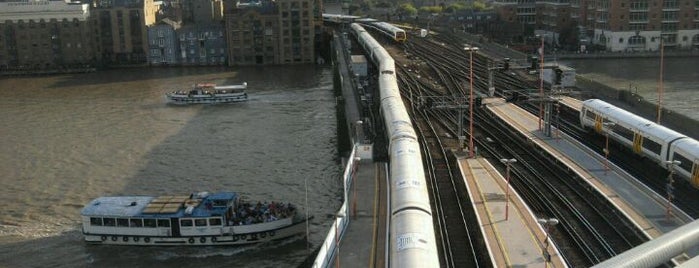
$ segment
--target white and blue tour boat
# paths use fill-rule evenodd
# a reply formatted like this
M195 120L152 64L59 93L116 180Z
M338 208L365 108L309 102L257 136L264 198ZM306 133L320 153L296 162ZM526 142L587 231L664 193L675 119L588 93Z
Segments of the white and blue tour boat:
M187 91L175 91L167 93L166 94L167 101L173 104L203 104L226 103L247 101L248 96L245 91L247 88L247 83L243 82L242 84L238 85L219 86L213 83L203 83L195 84L191 90Z
M208 246L215 245L238 245L265 242L304 234L306 219L298 212L296 207L288 203L266 202L251 203L244 200L237 194L232 192L223 192L217 193L199 192L188 195L176 196L130 196L100 197L93 200L81 210L83 233L86 242L99 244L171 246L178 245Z

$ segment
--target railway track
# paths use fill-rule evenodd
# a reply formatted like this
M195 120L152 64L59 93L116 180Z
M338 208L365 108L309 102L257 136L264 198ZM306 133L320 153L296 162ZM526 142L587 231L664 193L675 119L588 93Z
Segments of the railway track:
M627 148L611 140L609 149L612 153L608 156L610 161L621 167L648 186L661 196L666 196L668 172L653 162L634 153ZM515 102L520 106L536 116L540 111L537 103L527 101L529 97L537 95L538 82L529 75L525 75L521 72L510 71L506 72L499 71L494 73L494 82L496 89L496 95L505 98L511 97L514 92L520 94L522 101ZM605 147L605 138L601 135L584 130L580 125L578 112L568 108L557 107L552 124L558 129L598 152L602 152ZM673 203L693 218L699 218L699 199L695 198L699 194L699 190L683 180L675 179ZM444 44L450 43L455 45L463 43L464 39L449 35L437 35L438 43ZM482 55L491 58L505 57L499 53L490 51L486 46ZM474 57L475 64L482 67L483 60L478 57ZM479 83L474 84L479 91L483 92L487 89ZM547 93L550 89L546 86Z
M435 215L438 244L440 252L440 267L490 267L489 258L483 258L472 241L477 241L472 233L479 235L479 231L471 229L467 221L468 213L462 204L465 204L462 195L463 184L455 175L459 173L452 168L453 162L446 150L449 146L445 143L453 143L453 141L443 139L441 125L433 123L432 116L426 109L410 109L419 136L425 164L426 173L429 178L434 215ZM410 72L405 68L398 68L399 85L403 94L404 99L411 100L410 96L415 96L421 94L437 94L414 74ZM412 107L416 104L412 102L405 106Z
M622 215L609 212L615 209L603 197L579 180L570 180L576 175L556 164L556 160L536 148L523 137L516 134L515 130L479 112L478 121L482 132L495 142L479 144L492 157L494 162L504 158L516 158L519 164L511 166L511 173L513 185L535 211L535 214L548 218L553 217L561 220L560 228L554 233L554 237L563 238L555 241L562 245L567 262L573 266L589 266L598 263L645 241L644 236Z
M512 185L525 197L527 203L532 203L538 215L545 217L555 217L564 222L552 232L557 244L563 245L562 250L567 261L575 266L582 265L588 266L599 262L643 242L643 238L626 219L615 214L611 205L601 197L589 198L596 193L580 190L588 188L577 182L571 182L572 174L556 165L555 161L540 154L532 154L532 148L526 147L527 142L512 135L512 130L496 124L480 115L477 122L478 128L474 138L481 148L498 164L498 159L516 157L522 164L513 170L518 182ZM401 80L400 86L407 100L416 101L420 95L465 96L470 64L465 59L464 52L443 43L421 40L408 43L404 49L414 60L418 54L425 67L419 71L420 78L413 77L415 72L399 68L398 76ZM458 143L454 146L457 134L453 127L459 121L453 112L445 111L429 111L420 107L412 115L422 136L425 159L429 159L430 174L434 183L433 196L441 199L434 202L440 213L440 230L441 238L452 235L446 220L453 217L447 210L453 209L441 197L458 186L448 170L448 163L435 165L435 161L446 159L445 149L459 147ZM474 90L479 94L486 94L487 90L487 69L491 64L484 56L474 54L473 68ZM517 82L517 78L510 75L505 75L499 87L509 87L515 90L526 90L531 83ZM449 250L451 244L457 242L452 239L443 242L444 260L453 260L453 251ZM486 142L484 137L498 137L497 146ZM459 205L460 219L464 215L458 195L453 200ZM515 144L502 139L504 137L520 141ZM504 96L508 93L504 90L496 93ZM399 63L398 65L411 65L408 63ZM468 255L479 256L477 252ZM409 104L414 108L420 105ZM461 225L467 225L465 219ZM415 81L430 81L429 83Z

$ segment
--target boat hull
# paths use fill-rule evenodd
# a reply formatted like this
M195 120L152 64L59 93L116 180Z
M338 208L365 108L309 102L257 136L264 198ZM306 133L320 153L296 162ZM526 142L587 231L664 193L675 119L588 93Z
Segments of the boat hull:
M227 103L242 102L247 101L247 93L242 93L240 94L235 94L213 95L215 96L207 95L198 95L194 96L182 95L170 94L166 96L169 103L176 104L206 104Z
M188 236L173 237L159 236L139 236L127 235L105 234L94 234L84 233L85 241L92 244L116 245L159 246L212 246L235 245L242 245L267 242L299 235L304 235L305 231L305 220L283 227L270 230L263 230L255 232L243 233L229 233L218 235Z

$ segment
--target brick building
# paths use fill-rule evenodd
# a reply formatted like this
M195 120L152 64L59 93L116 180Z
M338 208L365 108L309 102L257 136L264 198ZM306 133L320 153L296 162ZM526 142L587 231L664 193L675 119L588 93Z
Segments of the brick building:
M158 7L153 0L98 0L93 3L93 7L92 11L94 20L93 23L96 28L97 48L98 53L103 64L110 65L118 65L145 64L147 61L147 53L149 46L147 32L147 27L156 22L156 14Z
M14 1L0 2L0 70L9 70L44 71L75 68L82 68L95 64L95 50L89 21L90 17L89 5L85 4L75 4L61 1L35 0Z
M225 9L226 36L228 45L229 65L287 64L292 63L311 63L315 61L315 46L316 32L320 27L320 10L317 6L317 1L311 0L284 0L274 1L264 0L255 2L226 2Z
M580 26L582 36L589 35L591 43L610 51L652 51L660 49L661 35L664 47L682 49L699 49L699 1L693 0L552 0L543 1L523 0L503 0L494 2L497 12L504 21L517 21L523 24L523 28L528 25L534 27L537 33L541 33L546 36L549 43L557 43L557 37L561 30L573 23Z

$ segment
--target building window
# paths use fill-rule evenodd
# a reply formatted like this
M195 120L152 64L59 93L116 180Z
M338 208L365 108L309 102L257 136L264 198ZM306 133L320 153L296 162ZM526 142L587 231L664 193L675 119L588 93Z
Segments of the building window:
M663 8L670 8L674 9L679 8L678 0L664 0L663 3Z
M638 0L634 1L631 1L630 6L630 10L648 10L648 0Z
M630 45L641 45L645 44L645 38L641 36L633 36L628 39L629 46Z

